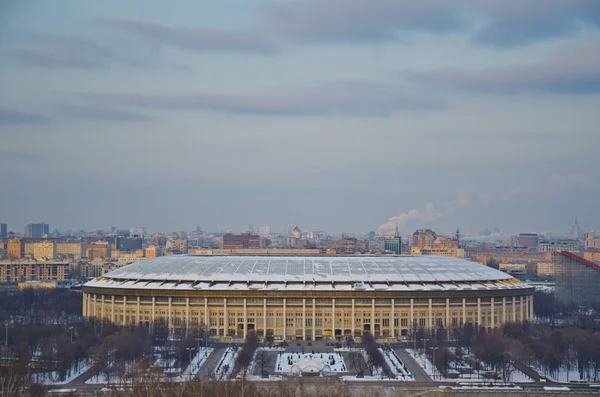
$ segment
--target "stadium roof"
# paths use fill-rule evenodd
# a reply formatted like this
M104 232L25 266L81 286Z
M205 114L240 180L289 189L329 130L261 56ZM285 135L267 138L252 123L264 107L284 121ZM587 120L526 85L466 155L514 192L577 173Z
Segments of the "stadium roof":
M213 290L218 289L279 290L398 290L437 290L519 288L526 286L505 273L464 259L424 256L370 257L269 257L244 256L165 256L149 260L137 262L111 272L87 283L88 287Z

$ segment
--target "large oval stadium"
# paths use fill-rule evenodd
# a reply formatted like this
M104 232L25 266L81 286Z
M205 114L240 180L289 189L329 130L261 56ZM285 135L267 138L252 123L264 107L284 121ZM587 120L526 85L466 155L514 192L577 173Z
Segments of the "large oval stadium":
M415 329L453 328L468 323L489 328L496 327L504 323L525 321L533 316L533 288L500 271L464 259L421 256L372 257L368 256L337 257L169 256L165 256L128 265L86 283L83 288L84 316L101 318L122 324L154 324L158 321L165 323L171 331L207 328L213 337L228 340L243 338L250 331L255 331L259 336L272 335L277 339L299 339L308 340L341 338L347 336L359 337L367 331L376 337L394 339L407 336Z

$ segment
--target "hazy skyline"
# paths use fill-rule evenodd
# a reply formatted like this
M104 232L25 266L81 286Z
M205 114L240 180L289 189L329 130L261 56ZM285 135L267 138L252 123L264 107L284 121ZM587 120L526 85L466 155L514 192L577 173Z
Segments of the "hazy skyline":
M273 230L282 230L288 223L334 232L360 232L400 224L402 233L422 226L445 231L458 229L476 231L497 227L507 232L536 231L568 232L576 216L583 229L600 229L600 172L595 158L600 145L600 3L596 0L432 0L258 1L209 3L140 1L3 2L0 9L0 221L20 232L26 223L47 221L52 228L108 229L110 225L165 230L245 230L249 224L271 223Z

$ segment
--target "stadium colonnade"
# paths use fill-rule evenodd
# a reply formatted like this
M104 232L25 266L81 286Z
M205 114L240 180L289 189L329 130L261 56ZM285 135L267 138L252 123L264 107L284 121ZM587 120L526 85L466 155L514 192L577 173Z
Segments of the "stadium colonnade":
M214 338L227 341L243 338L251 330L260 336L273 335L275 339L334 339L348 336L359 337L368 332L379 338L395 339L409 336L416 329L447 329L468 324L492 328L508 322L521 322L533 317L533 288L502 272L464 259L437 257L386 256L382 257L361 256L347 257L327 256L315 257L193 256L165 256L128 265L90 281L83 286L83 314L87 317L96 317L125 325L130 324L152 325L161 320L173 332L189 332L195 328L206 328Z

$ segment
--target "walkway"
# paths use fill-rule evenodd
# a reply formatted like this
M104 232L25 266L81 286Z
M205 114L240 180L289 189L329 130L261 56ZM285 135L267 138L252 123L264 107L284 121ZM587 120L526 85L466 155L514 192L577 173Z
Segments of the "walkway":
M398 355L400 359L411 372L415 374L415 380L418 382L430 382L432 381L430 377L418 363L407 353L405 349L400 348L395 350Z

